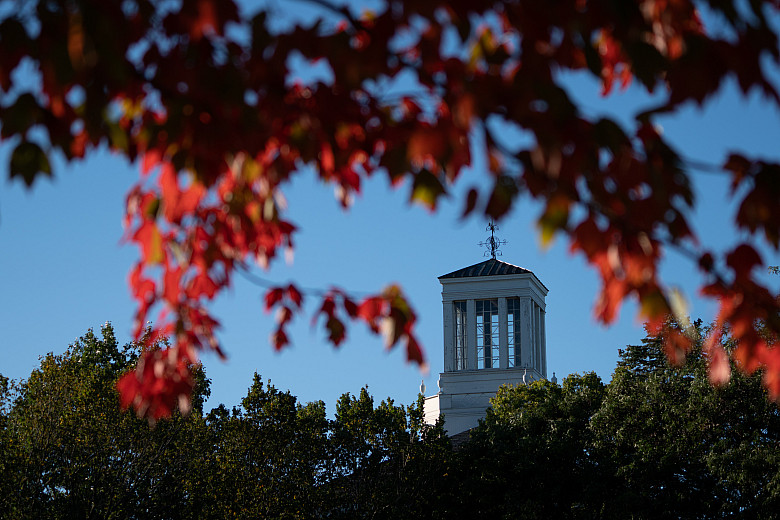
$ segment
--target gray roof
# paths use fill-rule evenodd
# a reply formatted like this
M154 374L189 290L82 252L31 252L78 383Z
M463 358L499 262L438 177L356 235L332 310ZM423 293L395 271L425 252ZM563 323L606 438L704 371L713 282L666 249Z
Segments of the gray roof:
M520 267L492 258L474 265L457 270L439 277L439 279L447 279L486 276L524 274L534 274L525 268Z

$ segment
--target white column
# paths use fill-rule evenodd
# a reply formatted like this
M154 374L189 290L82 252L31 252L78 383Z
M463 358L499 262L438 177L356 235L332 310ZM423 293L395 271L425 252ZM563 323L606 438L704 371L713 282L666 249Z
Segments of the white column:
M467 339L468 343L466 356L467 360L466 366L468 370L477 370L477 354L476 309L475 300L469 299L467 302Z
M531 367L533 360L533 336L531 314L531 300L527 298L522 298L520 304L521 338L521 345L522 367Z
M541 347L541 320L540 318L541 314L541 310L539 306L534 301L534 317L535 337L536 359L536 363L535 367L541 375L543 362L542 358Z
M443 329L444 339L443 343L444 347L444 372L455 371L455 341L454 318L453 302L449 301L443 301Z
M500 297L498 300L499 326L499 368L504 369L508 368L508 350L507 301L506 297Z
M546 340L546 327L545 320L546 312L542 309L541 316L541 329L542 347L543 365L542 370L542 374L546 379L547 375Z

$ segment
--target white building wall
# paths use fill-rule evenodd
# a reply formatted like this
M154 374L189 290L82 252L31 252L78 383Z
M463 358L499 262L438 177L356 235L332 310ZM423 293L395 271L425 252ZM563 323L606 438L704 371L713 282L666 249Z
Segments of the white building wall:
M514 385L524 383L528 384L540 378L530 370L526 369L482 369L484 370L448 372L440 374L439 384L440 390L436 396L426 397L424 404L424 412L425 422L433 425L441 414L444 418L444 426L448 435L453 435L477 426L480 419L484 419L486 410L490 405L490 400L502 385L509 384Z

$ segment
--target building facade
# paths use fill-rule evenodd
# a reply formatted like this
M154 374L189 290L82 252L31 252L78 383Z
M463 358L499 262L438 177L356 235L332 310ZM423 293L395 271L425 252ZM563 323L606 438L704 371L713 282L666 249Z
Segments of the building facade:
M484 417L491 398L502 384L516 384L546 378L545 298L548 291L532 271L492 258L486 261L438 277L442 287L444 347L444 372L439 375L439 393L425 398L425 421L432 424L443 414L447 433L453 435L477 426L479 419Z

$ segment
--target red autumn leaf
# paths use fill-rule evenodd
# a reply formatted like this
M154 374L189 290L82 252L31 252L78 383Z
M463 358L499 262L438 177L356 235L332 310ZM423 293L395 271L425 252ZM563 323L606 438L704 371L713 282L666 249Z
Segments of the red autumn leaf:
M141 245L143 258L144 262L151 264L161 264L165 259L165 253L163 247L163 241L162 236L157 226L153 221L145 220L133 236L133 240Z
M161 159L161 155L159 151L155 150L151 150L143 155L141 163L141 174L146 175L154 168L159 165Z
M271 338L271 343L275 351L280 351L290 343L288 337L286 333L283 329L279 328L272 333Z
M82 131L74 135L70 147L70 152L73 157L78 158L83 158L87 150L88 140L88 136L86 132Z
M357 316L366 322L373 332L377 333L379 331L379 327L377 321L380 317L384 316L386 311L386 305L384 300L380 297L371 297L365 299L357 308Z
M287 324L292 318L293 314L292 310L286 306L281 306L276 316L276 320L280 328Z
M423 370L427 370L427 366L425 360L424 353L417 340L414 336L409 336L406 343L406 354L407 362L414 362L421 366Z
M267 291L264 298L265 302L265 310L270 311L276 303L282 300L285 291L281 288L277 287Z
M131 273L129 281L130 285L133 289L134 295L137 300L144 302L153 300L156 293L156 285L151 279L143 277L143 265L139 263Z
M332 296L326 296L323 300L321 307L318 314L324 314L329 317L335 314L336 307L335 302Z
M290 284L287 288L287 292L288 296L292 302L297 308L301 308L303 297L301 293L294 285Z
M745 244L741 244L728 255L726 260L728 265L733 269L738 279L745 279L749 278L752 270L758 265L762 265L762 261L759 255L752 246Z
M767 241L777 250L780 245L780 183L776 182L780 175L780 164L772 164L761 162L756 162L743 166L744 170L735 171L733 186L734 190L743 178L750 178L752 182L740 205L735 220L740 227L746 229L752 233L762 230ZM730 162L736 161L733 157Z
M201 184L195 183L183 190L180 188L177 174L174 168L171 164L166 162L162 164L159 180L161 199L164 209L164 213L167 220L173 223L178 223L186 215L192 214L197 207L205 191Z
M780 352L776 347L771 349L765 349L763 354L764 364L766 368L763 374L763 381L768 391L770 398L776 401L780 401Z
M722 346L718 342L720 335L713 334L705 341L704 351L708 357L709 380L712 384L718 386L723 386L729 382L731 375L731 370L728 355Z
M221 35L224 31L225 24L229 21L238 21L238 8L232 0L185 0L182 4L180 13L172 14L167 21L170 29L182 32L186 31L193 40L198 40L206 36L214 34Z
M331 175L335 168L335 162L333 152L330 143L324 142L321 149L320 154L320 162L322 169L322 171L326 176Z
M734 350L732 356L736 364L744 373L751 374L760 368L764 360L763 358L766 352L767 347L763 340L745 341L745 337ZM777 372L779 366L775 365L767 367L768 371L773 372Z
M437 166L439 158L443 157L446 150L447 145L445 137L439 132L432 128L424 127L413 134L409 138L407 146L407 157L413 168L418 169L426 168L433 171L437 171Z
M205 272L198 272L191 280L186 290L186 294L188 298L196 300L201 298L212 299L216 296L217 292L220 288L218 284Z
M359 314L359 307L355 304L353 300L345 296L343 301L343 305L345 310L350 318L355 319Z
M187 358L181 356L177 350L145 350L138 361L136 368L120 378L116 384L120 395L120 403L124 409L132 405L139 416L155 421L169 416L176 407L184 414L189 413L191 395L194 384Z
M669 328L664 335L664 349L668 359L673 364L678 366L683 364L687 355L690 351L693 345L691 339L680 331L672 328Z
M163 291L163 298L167 301L169 305L174 306L179 302L182 294L180 284L183 270L179 267L173 269L167 266L164 278Z
M471 122L476 112L476 101L474 96L470 94L466 94L458 99L453 110L453 120L456 126L467 130L471 128Z

